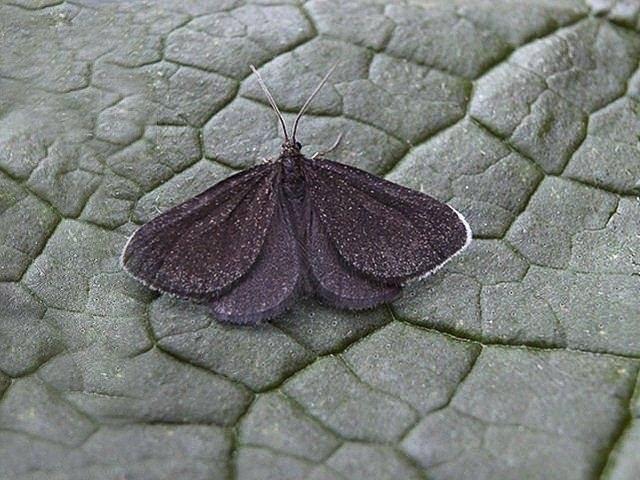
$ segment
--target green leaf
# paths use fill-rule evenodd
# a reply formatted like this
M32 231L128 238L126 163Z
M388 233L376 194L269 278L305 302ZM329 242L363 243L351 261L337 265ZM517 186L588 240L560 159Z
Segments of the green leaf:
M640 321L640 72L640 2L589 0L377 2L343 0L296 2L113 1L5 0L0 7L0 478L23 479L411 479L636 479L640 470ZM431 278L410 288L391 306L365 312L340 312L307 300L278 320L254 329L217 324L201 306L154 294L124 274L118 262L125 240L141 224L234 172L277 154L280 140L275 119L247 65L257 65L290 122L323 73L336 61L340 65L300 126L306 153L328 147L341 131L346 137L332 157L449 201L469 218L476 239L468 250Z

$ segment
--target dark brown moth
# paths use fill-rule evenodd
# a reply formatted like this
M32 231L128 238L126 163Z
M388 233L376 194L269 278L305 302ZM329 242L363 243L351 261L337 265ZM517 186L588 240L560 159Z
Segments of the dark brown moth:
M300 297L314 296L333 307L364 310L395 299L405 284L432 274L470 243L471 231L467 222L455 209L429 196L382 179L359 169L325 159L326 152L304 157L296 137L299 121L333 70L328 72L301 108L289 136L283 117L258 72L251 66L282 126L284 138L277 160L253 167L231 176L183 203L163 213L139 228L126 243L122 258L124 269L151 289L205 304L217 320L240 324L255 324L281 314Z

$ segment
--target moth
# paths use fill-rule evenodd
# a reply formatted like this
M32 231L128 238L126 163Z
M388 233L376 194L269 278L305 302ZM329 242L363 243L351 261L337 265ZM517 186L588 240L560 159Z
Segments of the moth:
M290 135L278 106L255 67L251 67L282 127L284 138L278 158L232 175L185 202L166 211L140 227L130 238L123 251L122 264L127 272L151 289L204 304L218 321L254 325L282 314L299 298L313 296L334 307L350 309L366 309L398 298L404 285L432 274L468 246L471 240L471 229L461 214L449 205L422 193L390 182L359 169L329 160L325 155L335 148L340 139L328 150L309 157L303 155L296 135L301 118L334 69L330 69L300 109Z

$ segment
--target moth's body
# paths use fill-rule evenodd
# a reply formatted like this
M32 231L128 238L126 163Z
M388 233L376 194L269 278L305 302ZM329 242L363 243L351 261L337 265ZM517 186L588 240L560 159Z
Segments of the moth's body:
M278 174L281 178L279 191L277 193L281 198L281 205L284 210L284 217L288 228L296 240L295 252L292 252L292 260L299 263L302 276L299 287L301 296L309 296L314 292L309 276L309 263L306 257L307 253L306 246L308 235L307 226L309 222L310 212L309 205L306 201L306 188L302 163L310 161L300 153L299 146L285 144L281 150L281 154L275 163L279 170Z
M381 179L361 170L328 160L322 156L305 157L295 137L297 122L319 87L303 107L295 123L291 140L281 117L285 138L278 160L237 173L196 196L160 215L137 230L126 245L122 260L127 271L150 288L206 304L217 319L235 323L254 324L281 314L300 297L313 296L333 306L352 309L369 308L396 298L405 284L434 272L468 245L471 235L468 224L455 209L431 197ZM265 86L270 103L279 112Z

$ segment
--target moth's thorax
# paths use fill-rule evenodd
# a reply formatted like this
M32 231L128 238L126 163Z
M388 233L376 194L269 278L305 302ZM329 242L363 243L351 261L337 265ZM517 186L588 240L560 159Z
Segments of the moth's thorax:
M279 159L282 170L282 186L284 194L291 200L303 200L305 193L305 184L303 175L301 162L304 162L304 157L298 152L291 155L282 155Z

